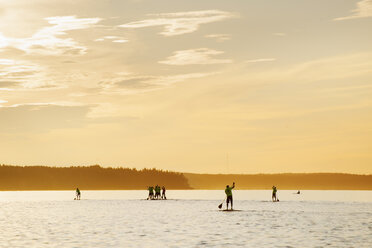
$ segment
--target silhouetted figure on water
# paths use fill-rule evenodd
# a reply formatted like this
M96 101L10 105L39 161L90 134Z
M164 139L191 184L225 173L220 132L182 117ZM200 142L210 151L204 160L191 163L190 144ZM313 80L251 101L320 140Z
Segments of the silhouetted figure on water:
M273 186L272 189L273 190L272 193L272 201L275 202L280 200L278 199L276 193L277 195L277 190L276 186Z
M159 199L161 195L160 196L161 190L160 186L156 185L155 188L155 198L158 199Z
M226 201L227 205L226 210L228 210L229 204L230 201L231 203L231 210L233 210L233 202L232 189L236 188L235 187L235 182L233 182L233 186L231 187L228 186L230 185L227 185L225 191L226 197Z
M79 200L80 200L81 196L81 192L80 192L79 188L76 188L76 198L74 199Z
M166 194L165 196L166 189L164 185L162 188L162 192L161 199L167 200L166 199Z
M296 194L300 194L300 190L298 190Z
M148 188L149 194L147 200L151 200L154 199L154 187L150 186Z

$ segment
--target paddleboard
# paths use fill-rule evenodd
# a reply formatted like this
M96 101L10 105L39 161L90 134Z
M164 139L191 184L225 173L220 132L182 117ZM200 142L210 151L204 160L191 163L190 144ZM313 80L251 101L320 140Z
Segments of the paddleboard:
M171 199L140 199L142 200L155 201L160 201L173 200Z
M243 210L232 209L234 210L228 209L223 209L225 210L220 210L218 211L231 212L237 211L241 211Z

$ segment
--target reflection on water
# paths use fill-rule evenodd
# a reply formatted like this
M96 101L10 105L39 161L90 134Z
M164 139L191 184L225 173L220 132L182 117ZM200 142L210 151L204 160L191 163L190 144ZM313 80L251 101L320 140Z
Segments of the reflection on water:
M271 191L234 191L234 205L240 212L221 212L217 207L224 198L224 190L218 191L167 191L167 197L174 200L160 201L151 201L141 200L147 197L147 191L82 191L82 201L74 201L75 191L0 192L0 224L2 228L0 235L0 247L238 247L372 247L372 191L301 191L300 195L293 194L297 191L279 191L278 195L281 202L276 203L270 202Z

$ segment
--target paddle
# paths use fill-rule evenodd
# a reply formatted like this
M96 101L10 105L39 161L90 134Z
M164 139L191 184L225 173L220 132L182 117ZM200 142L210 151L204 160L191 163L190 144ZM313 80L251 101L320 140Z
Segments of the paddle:
M226 196L220 205L218 205L218 208L221 209L224 201L226 200Z

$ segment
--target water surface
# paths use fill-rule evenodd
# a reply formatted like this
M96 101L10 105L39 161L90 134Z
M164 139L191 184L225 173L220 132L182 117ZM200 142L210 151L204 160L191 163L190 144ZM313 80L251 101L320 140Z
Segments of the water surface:
M82 191L82 201L74 201L74 191L26 191L0 192L0 247L206 247L372 247L372 191L301 191L300 195L293 194L296 191L278 191L280 202L270 202L271 191L252 191L238 190L234 191L234 208L243 211L235 212L222 212L217 207L225 197L223 191L203 191L199 190L179 191L167 191L168 201L146 201L146 191Z

